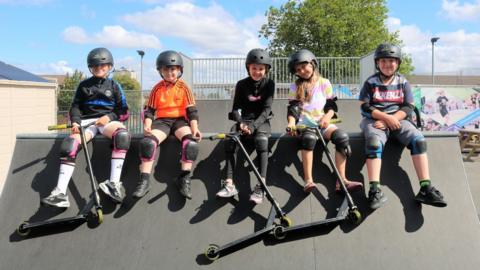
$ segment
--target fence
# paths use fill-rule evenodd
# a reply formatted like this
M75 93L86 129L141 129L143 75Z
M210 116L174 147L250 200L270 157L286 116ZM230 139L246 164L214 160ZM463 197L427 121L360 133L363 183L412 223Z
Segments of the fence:
M193 78L192 89L197 100L229 100L233 98L235 86L236 82L246 77L247 75L244 58L199 58L191 60L192 66L191 71L184 71L193 73L184 75ZM323 77L328 78L333 85L335 95L341 99L349 99L356 98L358 94L358 86L360 83L360 64L361 58L355 57L337 58L339 57L317 57L319 70ZM284 57L278 57L272 59L272 68L269 73L269 77L276 81L275 99L284 99L288 98L290 83L294 81L295 77L288 71L288 58ZM142 127L141 108L143 107L141 95L143 94L144 100L148 99L150 91L138 91L126 90L125 95L130 108L130 116L126 123L128 129L133 133L142 133ZM58 124L66 123L68 119L68 113L74 94L74 90L59 90L57 93L57 106L58 108L57 119Z
M197 99L232 99L234 92L235 83L247 76L244 58L201 58L197 59L193 59L193 83L192 88ZM348 57L344 58L336 57L321 57L317 58L319 70L323 77L328 78L334 86L334 90L339 98L355 98L358 86L360 83L360 57ZM297 78L288 71L288 58L284 57L278 57L272 59L272 68L268 74L276 83L276 98L287 98L289 84Z

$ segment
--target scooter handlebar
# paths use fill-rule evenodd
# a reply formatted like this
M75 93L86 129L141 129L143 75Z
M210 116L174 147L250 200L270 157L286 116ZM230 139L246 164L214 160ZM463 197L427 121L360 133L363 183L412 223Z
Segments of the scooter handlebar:
M215 140L222 139L226 138L226 134L224 133L221 133L213 135L207 138L211 139L209 140Z
M73 125L71 124L62 124L58 125L51 125L46 128L50 131L55 130L68 129L72 128ZM95 122L92 122L82 126L85 128L95 124Z

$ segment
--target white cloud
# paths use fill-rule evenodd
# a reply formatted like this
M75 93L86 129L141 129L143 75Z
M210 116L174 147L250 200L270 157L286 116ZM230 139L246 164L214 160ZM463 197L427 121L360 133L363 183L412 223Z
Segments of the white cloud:
M161 44L157 37L153 35L127 31L122 27L117 25L115 26L104 26L101 32L96 33L89 35L83 28L76 26L67 27L62 34L64 39L68 42L82 44L98 44L108 46L124 48L160 48Z
M226 11L219 5L213 2L207 7L200 7L188 2L178 2L158 6L150 10L143 12L139 12L123 16L123 20L147 32L155 33L159 35L172 37L181 39L190 44L193 48L193 55L200 55L221 56L230 55L242 56L251 49L257 47L263 47L257 36L257 32L251 29L253 25L258 25L259 21L258 16L246 19L242 22L237 21Z
M431 71L432 45L430 40L433 36L440 37L440 40L435 43L435 73L456 74L461 71L464 72L470 70L474 70L480 68L480 50L477 49L480 42L480 33L468 33L463 30L458 30L454 32L444 32L433 34L428 32L424 32L415 25L402 25L399 19L394 18L390 18L389 21L395 21L399 24L388 24L389 30L392 31L399 30L400 36L404 43L404 51L412 56L413 64L415 68L414 74L429 74Z
M28 71L35 74L54 75L63 75L67 73L71 74L74 72L74 68L70 67L67 61L63 60L58 60L60 61L49 63L32 64L24 65L22 64L16 65L20 68Z
M442 9L441 14L445 15L448 18L455 21L474 21L480 19L480 0L476 0L472 3L468 3L460 4L458 0L451 1L447 0L443 0L442 5Z

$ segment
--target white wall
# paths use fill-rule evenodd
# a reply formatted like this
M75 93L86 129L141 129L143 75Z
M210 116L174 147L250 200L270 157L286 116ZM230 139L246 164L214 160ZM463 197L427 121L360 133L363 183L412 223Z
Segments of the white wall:
M46 83L28 82L5 80L0 80L0 178L0 195L3 188L9 168L15 144L17 133L33 133L46 132L46 127L56 123L56 93L57 84L53 83Z

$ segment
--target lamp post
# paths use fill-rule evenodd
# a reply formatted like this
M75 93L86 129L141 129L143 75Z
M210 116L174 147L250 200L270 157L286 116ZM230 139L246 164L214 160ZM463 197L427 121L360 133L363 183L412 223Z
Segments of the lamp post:
M140 81L140 85L141 101L140 107L141 111L143 106L144 106L143 88L143 57L145 54L146 53L142 50L137 50L138 55L140 55L141 59L141 68L140 73L141 77Z
M436 42L441 38L437 37L433 37L432 39L431 37L432 49L432 85L436 84L435 83L434 70L434 48L435 42Z

